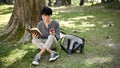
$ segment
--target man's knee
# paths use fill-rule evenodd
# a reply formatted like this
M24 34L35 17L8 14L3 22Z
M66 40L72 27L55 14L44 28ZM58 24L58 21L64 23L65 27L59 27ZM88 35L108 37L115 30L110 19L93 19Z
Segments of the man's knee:
M32 43L35 43L35 41L36 40L32 39Z
M50 39L54 38L54 35L50 35L49 34L48 39Z
M35 43L33 44L37 43L38 38L37 40L37 38L33 38L32 41L32 43Z

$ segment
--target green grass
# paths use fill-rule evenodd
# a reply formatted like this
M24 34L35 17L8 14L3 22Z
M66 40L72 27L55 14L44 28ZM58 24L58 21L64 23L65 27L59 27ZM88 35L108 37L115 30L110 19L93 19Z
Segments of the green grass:
M12 13L13 7L13 5L8 5L2 4L4 5L0 5L0 32L4 26L7 25L8 22Z
M69 58L63 50L59 50L60 57L54 62L50 62L48 61L49 57L48 55L43 56L41 61L40 64L41 65L35 66L31 65L32 59L33 61L34 56L39 50L31 43L10 44L4 43L6 44L0 44L0 67L3 68L119 68L120 66L120 35L120 23L119 25L120 19L120 11L116 10L105 9L103 6L85 6L81 7L76 5L72 5L72 6L63 7L65 6L58 7L50 7L54 10L52 19L54 19L58 21L59 22L62 29L65 33L76 35L82 37L86 40L84 53L83 54L73 53ZM6 25L9 20L10 16L11 13L9 13L3 14L4 11L8 11L8 9L4 10L1 10L0 13L0 22L0 31ZM110 22L114 23L114 25L110 27L108 23L110 23ZM0 4L0 8L3 6L5 6ZM9 5L6 5L7 6L9 7ZM77 29L77 32L73 32L76 31Z

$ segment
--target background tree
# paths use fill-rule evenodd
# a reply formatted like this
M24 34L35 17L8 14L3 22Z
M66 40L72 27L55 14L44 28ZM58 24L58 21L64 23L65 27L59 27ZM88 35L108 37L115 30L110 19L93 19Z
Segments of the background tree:
M71 0L56 0L55 4L54 5L60 6L64 5L68 6L71 5Z
M51 6L52 2L51 0L48 0L48 6Z
M84 5L84 0L80 0L79 6L80 4L80 6Z
M7 25L4 29L4 30L0 35L0 42L4 42L9 41L9 42L13 41L11 42L15 41L14 42L18 41L22 42L29 41L31 36L30 35L27 31L24 30L28 28L35 27L37 23L38 22L39 22L41 18L40 10L45 6L45 0L15 0L14 8L11 16L10 20Z
M95 0L91 0L91 5L93 5Z
M0 0L0 3L11 4L13 4L14 0Z
M6 0L6 3L9 4L13 4L14 0Z
M102 3L105 3L105 0L101 0Z
M0 3L6 3L6 0L0 0Z
M71 5L71 0L63 0L63 2L64 2L66 6Z

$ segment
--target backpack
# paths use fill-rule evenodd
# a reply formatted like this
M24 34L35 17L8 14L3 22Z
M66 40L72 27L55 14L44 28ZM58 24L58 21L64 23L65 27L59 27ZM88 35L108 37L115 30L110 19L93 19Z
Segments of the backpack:
M82 53L84 50L84 46L85 42L84 38L80 38L80 37L73 35L68 35L70 34L66 35L60 39L60 45L63 50L68 53L69 49L71 53L77 52L78 53Z

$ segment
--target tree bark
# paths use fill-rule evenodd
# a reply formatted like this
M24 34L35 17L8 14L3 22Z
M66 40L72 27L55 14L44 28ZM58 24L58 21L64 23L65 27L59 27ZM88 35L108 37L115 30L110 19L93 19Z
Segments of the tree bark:
M68 6L71 5L71 0L56 0L55 5L61 6L64 5Z
M91 0L91 4L93 7L94 4L94 0Z
M6 3L6 0L0 0L0 3Z
M51 6L52 2L51 0L48 0L48 6Z
M41 10L45 5L45 0L15 0L14 8L12 14L12 15L9 22L8 23L4 30L0 35L0 42L7 42L5 41L10 42L14 42L18 41L21 42L25 42L30 41L30 37L31 37L29 33L24 29L27 29L32 27L36 27L36 24L41 20L41 16L40 12Z
M6 0L6 3L9 4L13 4L13 1L15 0Z
M14 0L0 0L0 3L10 4L14 4L13 3Z
M101 0L101 3L105 3L105 0Z
M84 0L80 0L79 6L80 4L80 6L84 5Z

